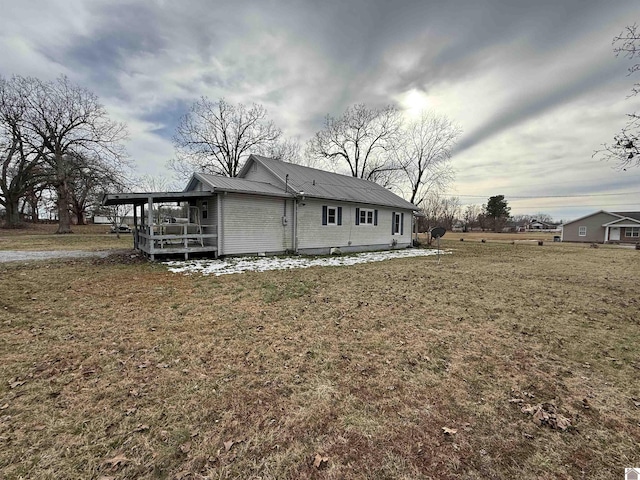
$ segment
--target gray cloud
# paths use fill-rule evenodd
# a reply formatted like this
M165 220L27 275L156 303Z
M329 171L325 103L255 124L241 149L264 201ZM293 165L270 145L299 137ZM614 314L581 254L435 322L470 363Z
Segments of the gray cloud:
M154 155L169 157L172 151L163 152L181 114L201 95L243 103L262 102L284 130L308 139L321 125L325 114L338 115L350 104L362 102L377 106L392 103L409 90L421 91L428 97L436 93L454 104L459 94L464 106L440 105L445 113L455 110L465 132L453 161L460 162L459 182L483 182L507 170L513 173L513 190L529 191L526 180L536 176L536 169L572 181L569 171L591 156L592 150L615 132L611 120L625 110L613 100L589 117L588 127L550 130L538 127L601 98L621 99L627 94L625 68L612 68L615 60L610 50L610 39L637 16L637 0L603 2L599 0L529 1L482 0L461 2L364 0L309 2L191 0L188 4L164 1L100 1L51 0L44 2L9 2L0 19L0 46L3 50L0 75L25 74L38 70L40 64L60 66L51 76L69 72L74 80L93 90L144 134L144 139L132 138L139 156L157 139ZM605 189L625 184L627 177L612 177L609 166L601 163L592 170L607 169ZM584 188L598 188L598 181L589 182L585 176ZM140 164L153 165L154 158L145 158ZM490 91L497 98L486 101Z

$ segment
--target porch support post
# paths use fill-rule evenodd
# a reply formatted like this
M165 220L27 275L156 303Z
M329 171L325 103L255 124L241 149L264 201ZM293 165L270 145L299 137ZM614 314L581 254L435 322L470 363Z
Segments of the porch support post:
M222 254L222 220L221 222L222 216L222 207L221 203L222 201L222 197L220 194L216 194L216 205L217 211L216 220L217 224L216 226L217 238L216 236L217 245L216 258Z
M604 243L608 243L609 242L610 234L610 228L611 227L607 226L605 228L605 234Z
M133 234L134 240L134 249L138 249L138 229L137 208L138 208L136 204L134 202L133 209L134 230L134 236Z
M154 234L153 223L153 198L148 196L148 208L147 217L149 229L149 248L151 261L155 259L154 250L155 250L154 237L153 239Z

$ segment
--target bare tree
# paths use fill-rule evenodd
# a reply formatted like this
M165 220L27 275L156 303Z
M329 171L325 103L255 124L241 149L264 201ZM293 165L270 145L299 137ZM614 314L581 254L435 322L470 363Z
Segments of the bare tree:
M123 124L110 120L104 107L100 104L96 95L82 87L72 84L67 77L61 76L57 80L45 82L32 77L15 77L20 94L24 101L26 108L21 122L31 146L42 151L49 177L48 181L56 191L58 216L58 228L56 233L71 233L71 216L70 211L72 200L71 180L80 163L79 158L95 158L115 169L124 168L126 159L122 142L126 137L126 130Z
M418 120L410 122L403 130L403 138L395 152L397 161L405 175L411 190L410 202L416 205L420 205L431 191L440 191L447 187L453 179L453 170L450 164L451 151L462 131L460 127L444 116L438 115L433 112L424 111Z
M35 148L25 141L24 130L22 123L25 112L25 105L19 93L15 87L16 79L7 81L0 76L0 204L6 209L6 218L5 227L12 228L19 226L21 222L19 207L20 201L31 191L37 190L39 186L44 180L42 165L43 156L41 148Z
M300 164L302 160L300 156L301 145L298 138L290 138L280 137L280 138L265 148L256 150L256 153L260 154L289 163Z
M86 224L85 218L89 209L94 209L100 206L103 193L108 190L123 190L127 181L122 170L114 168L109 162L104 162L99 158L84 156L80 156L76 158L74 167L70 172L69 179L71 210L78 225Z
M603 148L593 154L598 155L605 159L617 162L619 168L623 169L640 166L640 113L634 112L627 115L627 123L615 137L613 143L603 145ZM640 58L640 28L636 23L627 27L617 36L613 39L614 51L616 55L631 59ZM628 70L630 75L640 71L640 63L634 63ZM640 94L640 83L634 83L630 96L634 96Z
M348 167L352 176L378 182L386 186L392 181L393 172L398 172L400 168L391 152L396 146L400 136L401 120L399 111L394 107L390 106L380 109L371 109L362 104L357 104L348 108L340 118L334 118L327 115L323 129L317 132L307 145L307 155L317 159L324 159L333 169L338 170Z
M478 205L467 205L464 211L463 216L463 222L465 231L471 230L477 226L478 226L478 217L482 212L482 208Z
M153 175L145 174L132 179L131 183L131 187L141 191L153 192L174 191L180 191L183 187L178 184L176 180L162 175Z
M192 105L191 110L179 121L174 138L176 158L169 162L169 166L181 176L189 176L194 170L232 177L237 176L242 166L242 160L251 153L266 153L281 136L281 130L271 121L267 120L267 110L262 106L257 104L247 107L243 104L233 105L222 99L214 103L205 96Z
M443 196L437 192L432 192L423 199L421 211L424 217L419 217L419 230L423 232L429 232L433 227L440 226L448 230L452 229L456 219L459 215L460 211L460 202L458 197L447 197Z

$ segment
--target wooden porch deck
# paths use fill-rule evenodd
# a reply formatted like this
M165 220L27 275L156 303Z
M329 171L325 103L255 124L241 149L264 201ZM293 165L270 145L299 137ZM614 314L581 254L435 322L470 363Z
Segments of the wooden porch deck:
M197 226L193 224L161 224L150 227L139 227L133 230L134 242L134 248L140 250L154 260L157 255L183 255L186 261L191 253L213 253L217 259L217 234L215 226Z

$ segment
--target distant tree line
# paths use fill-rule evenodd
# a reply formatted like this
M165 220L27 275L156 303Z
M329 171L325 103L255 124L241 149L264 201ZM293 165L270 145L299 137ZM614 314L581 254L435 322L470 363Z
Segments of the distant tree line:
M129 165L122 142L127 138L125 124L111 120L95 94L71 82L64 76L52 81L44 81L31 77L15 76L9 79L0 76L0 206L4 208L5 226L11 228L20 226L27 211L36 221L42 200L47 197L53 202L58 220L57 233L70 233L73 216L76 223L83 224L88 207L96 204L102 192L112 189L121 189L125 184L125 173Z

